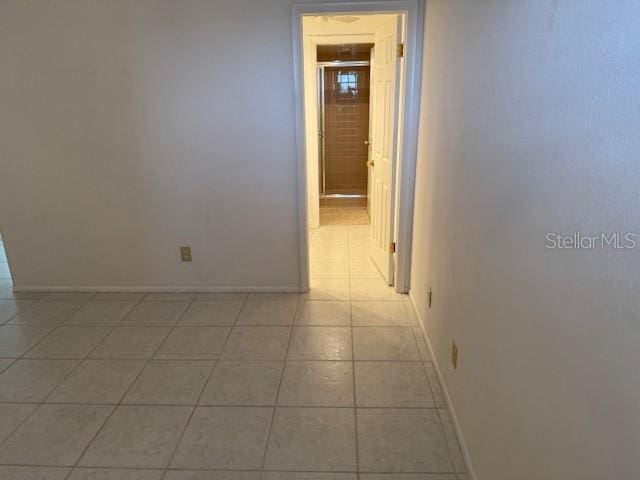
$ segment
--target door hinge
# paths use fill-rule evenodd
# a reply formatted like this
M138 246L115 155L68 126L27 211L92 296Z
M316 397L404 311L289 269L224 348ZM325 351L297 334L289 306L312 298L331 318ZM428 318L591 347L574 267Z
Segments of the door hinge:
M397 56L401 58L404 57L404 45L403 43L399 43L397 46Z
M391 242L389 246L389 249L390 253L395 253L396 251L396 244L395 242Z

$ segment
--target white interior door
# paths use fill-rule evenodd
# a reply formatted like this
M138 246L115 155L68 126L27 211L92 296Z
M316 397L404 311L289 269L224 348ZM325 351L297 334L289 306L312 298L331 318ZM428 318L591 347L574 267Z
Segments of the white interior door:
M369 164L371 173L371 257L390 286L393 282L393 254L391 250L393 235L394 191L393 187L394 167L397 148L397 138L400 59L397 46L401 43L401 16L399 15L382 25L375 31L375 59L371 89L372 107L372 121L371 156Z

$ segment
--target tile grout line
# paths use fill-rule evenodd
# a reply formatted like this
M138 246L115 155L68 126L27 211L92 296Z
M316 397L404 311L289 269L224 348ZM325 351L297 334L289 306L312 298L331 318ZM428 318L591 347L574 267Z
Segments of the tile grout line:
M256 403L216 404L176 403L95 403L73 402L48 402L44 405L56 405L61 406L66 405L89 406L133 406L142 407L146 406L151 407L155 406L170 407L190 407L194 406L203 407L224 407L229 408L240 407L245 408L249 407L268 408L280 407L281 408L294 408L303 409L307 408L318 409L333 409L352 410L354 407L350 405L348 406L317 404L260 404ZM447 410L443 407L406 406L359 406L358 409L363 410ZM12 402L5 402L2 404L25 405L39 405L41 404L24 402L20 403ZM333 361L327 361L328 364ZM278 362L273 360L270 362Z
M352 362L352 377L353 399L354 430L356 474L358 479L360 476L360 463L359 452L358 429L358 420L356 380L355 357L355 344L353 318L353 302L351 292L351 265L352 261L351 256L351 233L347 226L348 236L348 261L347 265L348 269L349 301L349 314L351 338Z
M240 316L246 305L248 300L248 294L240 308L233 323L230 327L223 343L208 375L201 389L198 397L187 420L184 425L176 442L176 445L159 480L164 479L173 461L183 439L185 433L195 413L196 409L200 406L201 398L211 379L219 363L222 354L228 342L232 332L240 318ZM186 312L191 306L196 301L195 299L185 311ZM166 340L167 336L162 343Z
M78 468L79 463L88 450L118 409L122 406L122 402L131 389L139 379L153 358L164 342L174 330L180 320L186 313L195 299L195 295L194 297L178 318L176 322L159 343L157 347L146 361L145 365L141 368L136 376L120 398L120 399L97 431L82 451L65 480L68 480L74 469ZM139 300L133 308L113 327L112 332L117 327L148 297L148 294L144 294ZM98 348L98 346L106 339L106 335L100 343L87 355L89 355Z
M62 385L95 350L119 325L124 319L128 315L142 302L145 297L144 295L118 322L110 326L105 327L111 327L105 334L88 352L84 357L80 358L78 363L50 392L44 397L42 404L47 403L47 399L53 394L58 387ZM72 314L58 327L56 329L61 327L85 306L89 304L92 301L90 300ZM93 328L92 324L86 327ZM66 361L70 359L62 359ZM33 350L34 346L29 351ZM26 351L25 355L29 353ZM49 358L48 360L53 360Z
M142 300L135 304L117 323L110 325L94 325L66 324L69 320L93 300L89 300L72 313L59 325L55 327L44 337L26 351L19 359L26 360L80 360L80 364L88 358L88 357L106 338L120 323L129 313L133 311ZM62 328L77 328L75 327L94 328L108 328L108 331L104 335L89 351L84 357L72 358L68 357L54 358L48 357L44 358L30 357L27 355L36 348L41 343L55 331ZM60 385L76 370L79 364L55 387Z
M278 406L278 402L283 379L286 369L290 346L293 338L294 327L302 299L298 296L292 324L289 330L289 335L283 363L277 390L270 422L261 463L261 469L259 477L262 478L267 458L267 453L275 420L276 413Z
M81 452L73 466L71 467L69 473L64 478L67 480L71 475L90 446L116 411L125 395L140 376L145 367L142 367L133 381L125 391L121 397L117 404L113 405L112 410L99 427L94 435ZM145 293L126 314L116 323L113 326L109 331L87 354L76 366L71 373L50 392L44 400L44 402L54 393L57 388L63 384L71 375L104 341L124 320L129 315L142 303L147 296Z
M260 470L252 469L208 469L185 467L191 470L204 471L246 471L257 472L261 478L267 472L301 472L304 470L291 470L283 469L269 470L265 469L267 458L267 453L274 426L276 410L280 408L298 407L307 408L323 408L323 406L307 405L278 405L280 392L288 362L289 349L292 344L294 327L301 326L296 323L297 315L304 304L303 296L298 296L293 323L289 324L289 334L285 356L280 375L275 401L273 405L214 405L218 407L265 407L273 409L265 446L262 457L262 466ZM234 322L229 329L219 353L215 359L184 359L191 361L213 361L213 365L201 389L198 397L185 424L181 431L168 464L164 467L95 467L87 466L86 468L120 469L139 470L145 469L154 470L163 470L160 478L165 478L168 471L176 471L181 469L171 467L171 463L177 453L179 446L196 410L200 405L201 399L207 386L221 361L220 357L225 348L234 329L239 326L238 322L241 314L248 301L248 295L243 302ZM352 388L353 392L353 406L339 407L325 405L324 408L338 409L336 408L348 409L354 412L356 467L356 472L350 471L343 473L354 473L360 478L360 463L358 445L358 432L357 415L358 411L355 372L356 365L354 332L356 328L367 326L363 325L354 328L353 319L353 312L354 302L351 296L351 257L349 257L347 264L349 274L347 283L349 287L348 298L348 306L349 312L352 356L350 360L343 360L343 362L351 361L353 380ZM89 442L74 465L62 467L72 469L65 478L69 478L74 468L78 468L81 459L118 408L122 405L123 400L131 389L137 382L144 371L152 362L160 360L171 361L182 361L183 359L160 359L154 358L172 333L179 327L180 320L197 300L197 296L191 300L176 322L161 340L158 346L147 360L136 377L124 393L118 403L113 405L113 409L96 434ZM444 410L436 405L433 385L429 379L425 366L425 362L420 353L420 349L417 343L419 339L416 333L415 325L413 325L412 332L420 360L416 361L408 360L371 360L366 362L392 362L412 364L422 362L422 370L434 401L434 408L422 407L362 407L363 410L368 408L377 409L386 408L395 410L400 409L407 410L411 409L430 410L435 410L444 433L444 427L440 410ZM95 350L114 329L121 325L124 320L137 306L146 297L143 297L118 323L114 325L86 356L82 358L69 374L54 387L41 403L37 403L35 408L29 416L35 412L69 376L73 374L87 357ZM55 331L66 324L67 320L55 327L27 351L31 351L42 341ZM125 404L133 406L188 406L183 404L175 405L169 404L141 403L139 404ZM332 361L327 359L317 360L301 360L291 360L291 363L308 361L325 362ZM281 324L269 323L268 324L242 325L243 326L273 326ZM448 441L447 449L453 465L453 460ZM59 402L65 404L86 405L72 402ZM302 326L328 326L322 324L316 325L312 324ZM323 470L309 470L309 472L323 472ZM58 402L51 402L46 404L58 405ZM384 325L388 327L398 327L398 325ZM14 430L7 438L11 437L16 432ZM91 301L87 300L79 309ZM373 327L380 327L380 325L369 325ZM88 405L106 405L89 403ZM456 472L454 464L452 472ZM405 311L408 305L403 305ZM248 362L259 360L244 360ZM454 479L457 474L452 473ZM193 325L194 329L200 327ZM424 473L436 473L434 472L420 472ZM36 301L40 302L45 299ZM151 327L153 325L145 325Z
M190 468L186 469L170 468L164 469L156 467L137 467L123 466L111 467L79 467L79 469L114 470L122 470L134 472L138 471L177 472L181 472L190 471L206 473L216 472L231 473L249 472L254 473L300 473L323 474L333 475L338 474L357 474L357 472L350 470L317 470L301 469L297 470L279 469L268 469L262 470L254 468L232 469L219 468L215 469L201 468ZM464 475L466 472L460 472L456 474L455 472L427 471L402 472L392 471L364 471L365 474L382 475L407 475L438 475L450 477L455 480L456 475ZM2 464L0 467L37 468L46 468L69 469L74 468L67 465L63 466L48 464L42 464L38 465L30 464L17 463L15 464Z
M75 371L84 359L64 359L67 360L77 360L76 365L48 392L40 402L28 403L31 405L36 405L34 409L30 412L28 416L13 429L5 439L0 442L0 448L30 419L41 406L45 404L46 400L51 394L60 385ZM72 312L58 325L54 327L44 336L11 363L10 367L17 363L20 360L29 360L25 356L27 353L35 348L58 329L72 316L91 301L91 299L89 299ZM42 298L35 303L44 303L45 297ZM6 402L11 403L25 404L27 402ZM2 371L4 372L8 371L8 368ZM45 361L50 359L41 359Z

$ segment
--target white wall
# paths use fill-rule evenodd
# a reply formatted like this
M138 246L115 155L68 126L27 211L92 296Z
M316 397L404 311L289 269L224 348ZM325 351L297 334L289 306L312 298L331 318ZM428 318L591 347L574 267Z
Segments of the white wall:
M591 480L640 478L640 304L640 251L562 251L545 249L546 232L640 231L640 3L633 0L606 2L591 0L467 1L429 0L426 13L425 56L418 163L411 293L428 332L479 480ZM458 370L452 370L448 358L452 339L460 346ZM426 307L426 289L433 286L433 308Z
M75 1L5 0L0 6L0 221L17 287L185 286L298 288L299 283L290 0L232 0L218 1L95 0ZM194 261L190 264L179 263L178 246L192 245Z

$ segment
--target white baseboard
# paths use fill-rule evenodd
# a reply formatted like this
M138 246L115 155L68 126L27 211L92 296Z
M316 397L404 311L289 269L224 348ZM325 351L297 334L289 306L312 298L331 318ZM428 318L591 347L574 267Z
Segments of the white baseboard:
M478 480L477 476L473 467L468 449L464 437L460 422L457 416L443 376L432 346L430 339L425 327L425 323L416 306L414 296L409 292L410 303L424 336L434 368L441 386L447 405L458 440L465 464L468 476L470 480Z
M220 287L198 286L89 286L85 287L71 286L13 286L14 292L139 292L150 293L161 292L210 293L300 293L301 289L297 286L265 287Z

